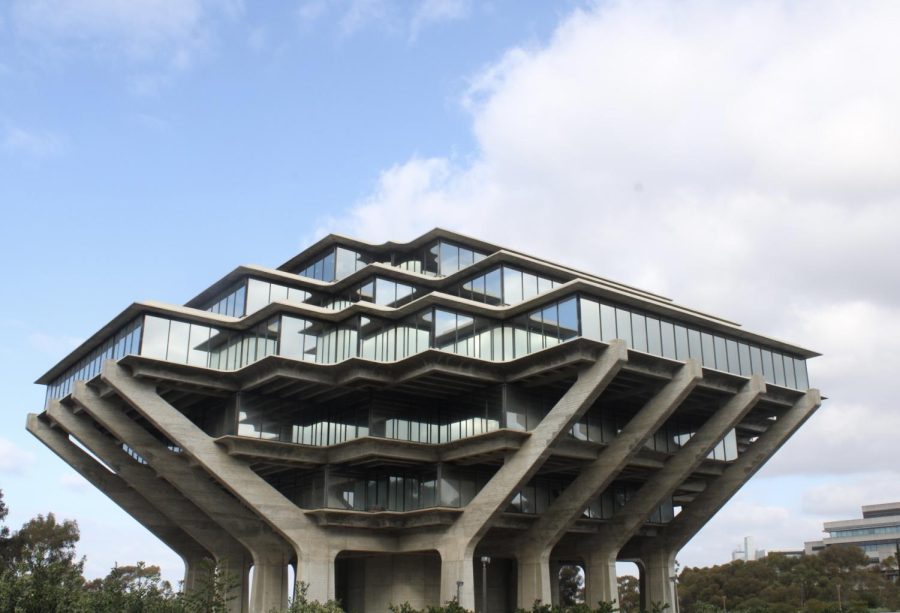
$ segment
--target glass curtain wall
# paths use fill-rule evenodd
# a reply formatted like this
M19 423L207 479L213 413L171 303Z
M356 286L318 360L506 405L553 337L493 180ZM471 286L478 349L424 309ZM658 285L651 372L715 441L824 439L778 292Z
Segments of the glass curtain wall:
M290 302L300 304L313 304L317 305L321 303L321 296L303 289L297 288L250 277L241 281L213 300L205 310L214 313L240 318L255 312L273 302L278 301Z
M582 513L584 517L592 519L610 519L620 511L637 491L640 487L630 483L614 482L598 497L591 502ZM670 522L674 517L674 506L671 498L655 509L647 521L651 523L661 524Z
M352 304L360 301L373 303L379 305L396 308L404 305L418 297L422 293L413 286L382 277L376 277L350 290L347 294L336 296L326 302L323 306L333 310L340 310L346 308Z
M646 314L599 302L583 296L579 301L581 316L581 335L587 338L604 341L622 339L631 349L682 361L688 358L697 359L705 367L748 377L753 374L762 374L767 383L797 389L808 389L809 383L805 360L799 359L755 345L709 333Z
M427 309L396 323L364 316L353 316L338 324L320 322L291 315L273 316L249 331L233 331L146 314L143 325L137 322L127 331L120 331L49 386L48 399L67 394L72 381L94 375L102 355L117 359L131 352L184 364L226 370L236 369L273 354L327 365L354 357L385 362L400 360L430 348L491 361L512 360L580 336L601 341L621 339L632 349L679 360L695 358L705 366L742 376L761 373L768 383L803 390L809 385L805 361L755 345L690 328L664 319L600 302L583 296L572 296L503 322L440 308ZM268 284L269 299L279 286ZM253 284L247 298L259 287Z
M64 397L71 393L75 381L84 380L89 380L100 373L103 362L108 359L117 360L129 354L140 354L143 317L137 317L110 336L84 357L68 369L47 386L46 401Z
M484 259L487 255L478 251L444 240L440 240L415 251L396 258L394 265L399 268L422 274L433 276L448 276Z
M311 262L300 267L295 274L327 282L333 282L346 277L364 267L373 260L369 257L356 251L339 246L328 249Z
M458 286L456 292L460 297L479 302L496 306L503 305L512 305L534 297L558 286L560 282L530 273L508 265L501 265Z

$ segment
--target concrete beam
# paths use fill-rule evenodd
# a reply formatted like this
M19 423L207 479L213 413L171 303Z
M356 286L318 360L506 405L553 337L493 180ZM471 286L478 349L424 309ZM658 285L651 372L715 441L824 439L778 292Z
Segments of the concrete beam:
M810 389L789 409L778 419L742 454L723 471L722 475L709 482L705 490L697 495L692 503L684 508L673 520L662 529L657 538L659 544L673 551L679 551L783 445L821 405L822 399L818 389Z
M172 452L150 433L124 414L111 400L105 399L82 383L77 383L71 398L107 430L134 450L160 475L170 483L184 496L198 507L250 552L255 567L265 569L276 563L286 567L293 554L292 550L253 513L213 483L201 469L192 466L183 458ZM285 606L289 586L284 585L282 595L261 591L259 586L267 581L266 572L254 572L254 584L250 589L250 611L257 612ZM241 568L242 583L246 580L247 572Z
M617 374L627 360L627 350L624 342L618 340L612 341L595 363L581 370L576 381L549 412L517 450L508 457L506 462L465 508L459 519L447 532L438 548L442 559L441 600L446 602L457 594L457 581L463 581L460 597L460 605L470 609L474 607L474 583L473 560L475 547L495 519L500 515L515 493L531 479L551 454L553 444L566 434L576 421L594 402Z
M51 401L45 412L62 429L77 439L93 454L115 470L117 475L129 486L145 498L147 502L180 527L210 553L222 570L235 575L239 580L245 576L244 568L250 565L250 556L246 549L226 531L219 527L198 507L192 503L170 484L156 476L150 468L139 463L122 449L121 445L100 431L84 411L77 415L57 401ZM240 581L231 592L230 609L236 613L248 611L249 591L244 581Z
M28 414L26 429L61 459L177 554L185 563L184 591L190 591L196 587L197 571L203 559L212 559L212 555L176 524L160 512L143 497L134 490L120 477L109 470L70 440L66 434L52 426L35 414Z
M587 603L618 600L615 564L619 551L644 524L656 508L672 495L681 483L689 477L723 438L758 402L767 390L765 382L761 375L753 375L739 393L732 397L709 418L686 444L643 484L625 505L606 524L601 527L596 535L585 541L587 563L585 592Z
M582 515L585 507L609 485L642 448L645 442L665 421L690 394L702 377L702 369L696 360L688 360L675 375L627 424L615 439L606 446L594 461L583 469L576 478L549 507L517 542L519 578L518 583L518 607L529 608L536 599L546 603L550 602L552 585L548 563L552 548Z

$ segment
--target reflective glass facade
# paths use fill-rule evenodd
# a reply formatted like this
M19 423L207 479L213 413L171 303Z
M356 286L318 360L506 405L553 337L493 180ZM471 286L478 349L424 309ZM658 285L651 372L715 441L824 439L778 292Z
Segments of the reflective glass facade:
M768 383L796 389L806 389L809 385L805 361L772 350L578 295L559 300L504 322L441 308L430 308L399 321L389 321L356 314L337 324L289 315L276 315L248 331L234 331L150 315L136 320L50 385L49 398L61 397L70 391L72 380L92 377L106 355L117 359L129 353L186 364L224 370L235 370L271 354L322 364L332 364L354 357L383 362L400 360L430 348L491 361L510 361L580 336L601 341L620 339L635 350L679 360L695 358L705 366L742 376L761 373ZM292 295L287 287L250 280L246 300L271 299L273 295ZM396 299L400 283L390 286ZM305 294L299 289L295 299L304 300Z
M422 248L395 258L394 265L402 269L433 276L448 276L484 259L487 255L476 250L444 240L440 240Z
M327 282L332 282L343 278L364 267L373 260L363 254L340 246L336 246L328 249L310 262L302 266L295 272L299 275Z
M846 529L828 530L830 538L858 536L866 536L884 534L896 534L900 535L900 525L895 525L893 526L885 526L866 528Z
M415 299L422 293L413 286L382 277L376 277L354 288L345 294L334 297L325 302L324 306L333 310L339 310L347 307L356 302L364 301L387 307L397 308Z
M71 393L75 381L82 380L89 380L99 374L104 361L110 359L117 360L129 354L140 354L142 331L142 317L138 317L112 335L47 386L46 400L61 398Z
M302 477L281 477L274 479L273 486L302 508L313 509L323 508L352 511L381 512L387 511L399 512L441 507L460 508L468 504L491 477L490 472L439 464L414 469L382 468L363 471L352 471L328 468Z
M533 298L538 295L557 287L560 283L551 279L530 273L508 265L502 265L459 285L455 292L461 297L478 302L497 306L502 305L511 305Z
M673 359L684 360L690 357L700 361L704 367L715 369L743 376L762 373L767 383L797 389L807 389L809 384L805 360L799 359L749 343L700 330L651 315L604 303L583 296L580 300L581 335L587 338L606 341L618 338L624 340L629 347L636 350Z
M242 281L237 284L225 292L222 296L218 298L209 306L205 310L218 314L234 317L245 317L247 304L246 295L247 290L246 281Z

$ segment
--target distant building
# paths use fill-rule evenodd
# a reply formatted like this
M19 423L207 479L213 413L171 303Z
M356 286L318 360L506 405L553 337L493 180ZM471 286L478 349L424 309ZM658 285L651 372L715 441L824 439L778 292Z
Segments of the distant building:
M816 554L827 547L840 544L853 545L862 548L872 563L879 563L897 553L897 544L900 540L900 502L862 506L862 519L856 519L827 522L823 523L823 531L829 534L823 540L805 542L805 551L807 555Z
M740 560L745 561L753 561L762 559L766 557L766 550L756 550L754 540L752 536L746 536L743 541L743 547L740 546L732 552L732 561Z

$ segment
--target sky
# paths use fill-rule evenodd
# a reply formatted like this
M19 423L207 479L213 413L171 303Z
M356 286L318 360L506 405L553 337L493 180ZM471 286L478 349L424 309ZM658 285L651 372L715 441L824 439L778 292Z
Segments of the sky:
M44 389L31 383L132 301L151 299L180 305L241 263L275 267L327 232L336 232L373 241L408 240L438 225L643 288L824 354L809 363L811 381L828 399L814 417L678 556L682 567L725 563L744 536L753 536L759 549L801 549L803 541L821 538L822 521L858 517L860 505L900 500L899 412L895 402L900 392L900 145L900 4L891 1L605 2L574 1L350 0L255 3L232 0L0 0L0 250L7 276L0 305L0 380L5 391L0 424L0 481L13 527L47 511L79 522L87 576L103 575L116 563L153 562L172 580L183 572L177 557L25 432L25 415L43 408Z

